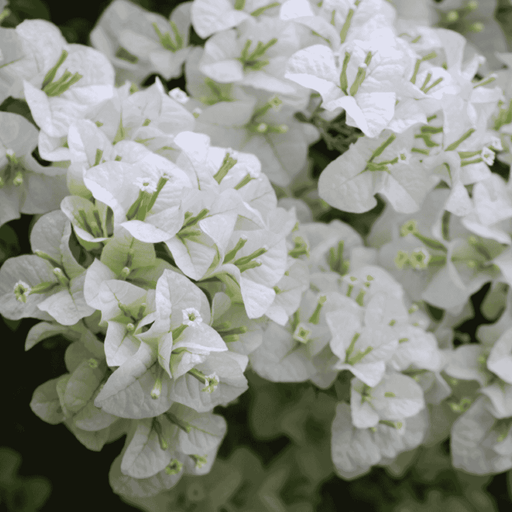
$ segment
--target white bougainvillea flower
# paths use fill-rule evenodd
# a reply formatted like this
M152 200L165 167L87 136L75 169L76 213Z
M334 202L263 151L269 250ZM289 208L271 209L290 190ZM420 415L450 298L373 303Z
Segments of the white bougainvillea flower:
M498 473L509 470L512 466L512 435L511 430L512 424L509 418L498 420L489 412L489 398L480 396L454 423L451 430L450 445L452 456L452 464L457 468L473 474L481 475Z
M141 419L131 423L122 454L121 469L123 474L137 479L148 478L164 470L169 464L177 447L177 427L166 419L163 414L157 417Z
M334 366L339 370L349 370L366 384L373 387L378 384L384 376L387 361L391 358L398 345L398 341L393 335L391 329L386 330L384 325L379 329L369 327L350 329L355 333L346 345L335 333L330 343L332 352L340 359ZM334 323L346 318L340 314L340 320L336 319L337 311L328 316L328 320L333 333L340 332L341 326Z
M123 364L116 369L109 378L95 399L95 406L105 411L120 417L136 419L154 417L168 410L173 401L169 396L169 387L172 381L166 373L161 371L158 363L157 350L156 346L141 342L136 352L125 360ZM152 395L158 381L158 397L154 399Z
M490 400L489 410L494 417L498 419L508 419L509 421L512 416L512 386L509 384L498 380L487 386L480 389L481 393L489 398Z
M241 207L241 201L234 190L227 189L218 194L200 190L190 190L183 194L181 209L184 213L183 225L173 238L164 241L172 254L178 268L189 277L196 280L203 278L214 262L215 258L224 253L236 223Z
M174 139L179 133L194 129L194 117L183 105L166 93L160 80L157 76L154 84L146 89L135 92L122 101L118 119L121 129L117 128L116 141L119 140L119 132L122 131L122 138L129 139L142 143L150 150L157 152L168 146L175 148Z
M266 316L275 322L281 325L285 325L289 318L299 307L301 301L302 295L309 286L309 271L306 262L293 258L289 258L287 268L284 275L278 282L275 288L276 296L273 302L267 311Z
M113 212L113 227L121 225L140 241L151 243L161 242L170 238L179 230L183 222L183 214L180 210L181 194L183 188L191 185L185 173L174 164L165 158L151 152L139 144L127 141L118 149L123 156L123 161L104 162L87 170L84 175L84 183L95 198L109 206ZM146 191L147 187L157 188L155 192Z
M134 81L138 83L151 73L151 64L147 61L139 61L138 57L131 54L121 46L119 39L121 31L128 25L138 27L140 24L140 20L145 18L148 13L139 6L128 1L120 0L116 0L109 5L102 14L90 35L91 45L107 56L117 70L118 79L118 83L122 83L126 80Z
M109 482L114 492L130 498L146 498L157 495L159 493L176 485L184 474L183 467L182 457L176 453L176 456L170 460L169 471L163 470L152 476L147 478L136 478L126 475L121 471L122 455L119 455L112 464L109 473Z
M250 354L250 358L251 366L257 374L264 378L273 382L305 382L316 374L317 370L310 357L306 344L297 342L290 330L274 322L270 322L268 326L263 333L263 342L257 350Z
M357 429L352 423L350 405L341 401L336 408L336 414L332 424L331 445L331 455L337 474L347 480L352 480L368 472L372 466L378 464L383 458L393 459L400 453L414 448L421 444L425 436L428 426L428 418L424 408L416 415L404 420L398 429L396 424L380 423L375 427L375 431L368 429Z
M357 378L351 380L351 411L353 424L358 428L365 428L376 427L381 420L395 422L402 422L404 418L408 418L420 412L425 406L422 388L415 380L408 376L397 373L386 374L376 387L369 387Z
M273 218L269 219L269 228L250 231L235 230L220 265L205 275L216 275L228 285L228 293L241 298L249 318L259 318L265 313L274 300L276 295L274 288L284 275L287 263L286 237L291 231L296 221L294 213L276 207Z
M322 7L307 0L285 0L280 9L280 18L284 20L290 20L303 25L311 29L311 34L321 39L333 48L337 48L340 43L340 36L339 31L330 22L330 18L328 19L321 15L325 13Z
M287 0L281 8L280 15L282 19L291 20L306 26L316 33L315 35L325 40L333 49L337 49L340 43L356 39L363 40L369 39L374 31L384 27L388 28L392 26L396 13L392 5L382 0L372 0L368 1L348 0L339 1L330 0L319 3L312 0Z
M512 384L512 330L510 329L501 335L492 348L487 361L487 368L507 383Z
M369 41L356 40L342 45L337 53L324 45L315 45L299 51L289 59L285 76L305 87L311 88L319 92L323 100L322 106L330 112L342 107L347 112L347 125L359 127L369 138L377 137L393 118L396 99L404 90L403 83L407 83L404 79L412 65L412 59L405 49L405 44L395 37L392 31L388 29L374 31Z
M160 400L160 396L165 392L167 398L191 407L199 412L209 411L216 405L229 402L247 389L247 381L243 375L247 362L247 356L229 352L225 343L218 332L210 326L210 309L208 301L204 293L186 277L173 271L165 270L157 283L156 296L157 309L155 322L147 331L137 337L155 348L154 356L165 375L155 379L152 394L157 394L156 401ZM169 381L168 387L164 390L163 385Z
M273 182L286 187L307 163L307 147L318 140L319 134L317 129L309 123L301 123L294 116L298 109L307 107L309 92L303 88L291 94L273 95L265 90L251 90L251 94L245 93L240 85L219 83L200 72L199 63L202 53L198 48L186 62L187 89L198 100L191 100L189 108L201 108L197 115L196 131L207 134L214 145L229 146L237 150L252 153L261 161L263 171Z
M254 104L242 105L236 101L229 103L220 103L207 108L198 116L196 129L210 136L213 144L220 145L230 145L236 149L256 155L261 162L263 171L272 182L280 186L288 186L307 163L307 153L304 149L318 140L318 130L310 124L297 121L293 116L295 108L284 110L280 113L275 115L271 111L255 118L258 108L254 109ZM239 116L245 112L244 118L238 117L234 119L234 111Z
M265 330L263 343L255 352L250 355L251 365L259 375L268 380L276 382L299 382L314 378L326 382L330 379L330 383L321 387L329 387L337 372L333 370L332 365L336 362L328 348L328 344L332 337L327 318L340 312L343 306L345 298L338 293L320 291L315 293L310 290L306 290L302 297L298 310L291 315L288 322L282 328L272 321Z
M86 270L75 259L69 247L69 241L71 234L71 225L63 213L57 210L41 217L35 224L31 233L31 246L36 255L28 255L12 258L1 267L0 274L0 284L2 288L1 312L6 318L15 319L33 317L48 320L52 318L63 325L73 325L83 318L91 315L94 311L85 301L83 291Z
M447 70L458 85L460 90L457 94L446 94L442 100L442 105L444 120L445 147L457 141L469 128L476 128L486 124L487 120L496 107L503 94L499 87L489 88L484 86L493 81L484 79L481 83L476 85L471 82L483 58L477 54L467 63L463 63L464 46L466 41L464 37L457 33L446 29L436 29L445 50L447 59Z
M467 299L487 282L491 281L493 277L499 275L499 271L492 267L481 253L465 240L457 238L446 243L447 250L446 257L446 263L434 276L422 293L422 298L428 302L442 308L461 311ZM447 287L446 282L451 282L453 286Z
M491 266L495 259L497 266L501 249L495 242L487 243L471 237L458 218L444 213L444 208L452 193L447 189L434 189L428 194L419 213L412 216L396 213L388 207L372 229L369 239L371 245L382 245L379 254L378 261L402 284L412 300L417 301L424 299L437 307L452 309L454 314L461 311L468 298L468 293L473 293L487 281L496 278L500 273ZM453 286L445 286L448 278ZM488 256L483 256L487 250Z
M237 226L248 230L266 228L270 223L270 219L278 205L270 181L261 171L261 162L253 155L233 151L231 148L220 153L225 155L221 165L213 167L218 170L215 175L224 167L225 158L231 168L220 183L218 189L223 192L230 190L236 190L241 203L239 210L239 216L237 220ZM236 159L230 160L235 155Z
M66 381L64 392L61 396L62 408L65 413L66 420L72 422L73 426L83 431L82 436L76 435L83 442L84 433L98 433L103 439L103 445L108 437L108 428L120 419L115 416L100 410L94 405L94 400L99 392L99 388L106 378L107 368L103 359L91 357L81 362L71 373Z
M400 325L394 330L398 331L399 340L399 344L387 366L396 371L403 371L411 368L424 369L432 371L440 371L442 367L442 360L438 345L436 338L433 334L413 325Z
M36 86L40 87L46 74L59 58L67 43L58 27L45 20L25 20L14 29L8 29L2 28L1 34L3 43L1 48L5 61L1 63L6 66L0 69L0 76L2 81L7 83L9 88L4 93L15 98L23 98L23 80L27 80Z
M122 454L121 469L123 474L138 479L148 478L166 469L178 452L185 455L205 454L217 449L226 432L227 424L221 416L208 413L199 413L185 406L175 403L166 413L157 417L140 420L132 423Z
M186 2L176 7L172 12L169 20L161 15L147 11L139 6L123 0L116 0L105 10L91 34L91 43L111 60L116 68L121 69L120 78L129 78L139 83L148 75L152 73L158 73L167 80L181 75L181 68L190 48L188 44L190 22L190 9L192 2Z
M20 217L20 213L29 214L41 214L54 210L67 193L65 169L52 166L41 166L32 155L37 143L37 129L22 116L7 112L0 112L0 225Z
M209 305L203 292L185 277L173 271L164 270L156 285L156 292L143 290L123 281L108 281L103 285L104 293L98 298L103 301L102 316L121 326L114 331L111 346L112 357L121 358L122 362L106 383L96 400L97 406L118 416L135 419L155 416L165 411L175 399L174 394L176 385L184 397L185 390L195 388L191 383L182 390L179 377L203 380L203 385L197 392L204 390L205 384L219 383L210 366L205 374L200 371L210 364L206 360L212 352L227 351L227 347L217 332L206 323L210 318ZM225 393L215 393L213 398L191 397L193 408L202 400L208 403L216 399L218 404L226 398ZM229 377L223 372L226 381L225 386L229 386Z
M88 304L96 309L100 309L98 301L99 291L103 282L105 281L119 278L144 289L154 289L158 280L165 269L171 269L171 264L155 256L155 251L153 245L143 243L134 238L124 229L120 228L115 233L104 245L100 259L95 259L87 270L84 285L84 295Z
M309 250L310 257L308 263L312 272L320 272L332 271L337 272L342 275L349 271L349 267L350 255L354 247L362 246L363 242L361 236L350 226L338 220L334 220L327 224L314 222L300 224L298 232L299 236L304 234L310 245Z
M67 141L69 149L69 154L68 158L71 163L68 169L67 176L68 188L73 195L81 196L87 198L91 198L91 193L85 186L83 180L84 172L88 169L105 161L115 160L117 154L106 134L96 124L89 120L84 119L72 124L69 129L67 137Z
M319 196L333 207L346 211L361 213L369 210L376 206L375 193L382 193L398 212L410 213L419 210L427 194L440 179L426 169L418 158L409 158L412 132L397 136L388 132L375 139L362 137L344 153L326 166L319 179Z
M161 365L171 377L176 377L178 362L183 365L185 360L193 353L205 355L212 351L226 351L227 347L218 334L209 326L210 320L210 307L204 292L187 278L175 271L166 270L158 280L156 288L156 304L159 320L164 327L155 324L152 328L156 331L164 329L173 332L172 338L158 341ZM172 349L176 346L180 338L187 350L181 350L179 360L172 364L177 365L174 369L169 367ZM180 371L180 375L193 367L193 363L189 368ZM151 328L145 336L153 336Z
M171 391L171 397L174 401L188 406L199 412L206 412L218 405L226 405L248 389L248 384L244 374L248 361L248 356L229 351L223 352L212 352L203 362L196 365L192 371L185 374L174 382Z
M472 344L470 345L462 345L452 350L444 350L443 355L446 360L446 364L444 368L444 372L453 378L465 380L474 380L480 383L481 386L485 386L491 380L492 375L485 365L485 359L487 358L489 349L479 344Z
M101 321L108 325L105 337L105 355L109 366L120 366L130 357L135 355L140 345L140 340L137 336L147 324L145 317L155 310L154 290L149 292L130 283L118 280L107 280L100 284L97 299L93 302L98 310L101 311ZM88 285L86 289L90 288L90 283Z
M263 336L262 329L264 322L249 319L242 304L233 302L225 292L219 292L214 295L212 303L212 327L217 331L228 346L229 350L245 355L248 355L259 347L263 341Z
M487 179L479 182L474 185L472 193L472 198L473 208L462 220L462 224L469 230L476 234L485 238L489 238L504 244L511 244L510 231L510 227L512 215L512 197L510 191L510 187L500 175L496 174L491 174Z
M49 137L57 138L66 136L69 128L73 121L85 118L99 104L113 96L114 90L114 69L106 57L95 49L80 45L66 45L52 63L52 67L47 69L47 73L42 80L42 84L33 85L30 81L24 80L23 84L25 97L35 121L44 133Z
M297 89L296 85L284 78L284 68L289 56L299 49L300 43L296 25L276 18L265 17L261 19L252 18L248 19L236 29L231 29L216 33L206 42L204 52L199 63L199 68L202 73L217 82L224 83L236 83L279 94L294 94Z
M218 1L210 0L197 0L192 3L191 14L193 27L199 36L205 39L217 32L219 32L235 27L252 16L254 17L265 16L275 16L279 13L278 9L283 0L275 2L264 0L222 0Z
M2 102L10 96L15 97L21 96L21 86L19 77L15 71L11 71L12 65L20 60L24 57L21 38L15 29L0 27L0 49L2 58L0 61L2 66L0 69L0 101Z
M61 201L61 209L73 225L75 233L79 239L92 244L105 241L112 230L108 217L110 212L107 206L99 201L94 204L90 201L79 196L68 196Z
M35 414L45 421L54 424L63 422L73 433L81 443L91 450L100 451L105 443L113 436L124 429L123 422L117 417L101 410L94 406L94 400L107 374L107 368L105 363L101 343L89 332L89 337L85 337L69 346L66 352L66 367L69 372L56 379L51 380L38 387L35 391L30 405Z
M137 478L124 474L121 469L122 460L123 454L116 458L113 463L110 470L109 477L110 484L115 493L122 495L131 499L145 499L153 497L158 494L175 486L183 475L203 475L210 472L217 455L218 444L214 448L207 452L191 454L184 454L177 449L173 452L169 464L162 470L151 477L143 478ZM167 442L162 436L162 442Z

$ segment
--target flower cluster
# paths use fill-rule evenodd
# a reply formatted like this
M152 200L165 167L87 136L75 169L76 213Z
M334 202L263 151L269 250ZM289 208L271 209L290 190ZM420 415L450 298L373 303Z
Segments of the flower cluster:
M226 420L213 409L232 403L247 390L250 371L269 382L311 384L298 402L311 411L318 392L330 434L330 456L337 474L344 479L358 478L376 465L391 466L400 454L450 438L453 465L473 474L490 474L512 469L512 184L506 173L493 172L512 165L512 55L481 1L440 3L375 0L196 0L179 4L167 19L125 0L114 0L101 16L89 39L94 48L68 43L53 23L30 19L13 28L0 28L0 101L11 98L26 104L29 115L0 111L0 226L29 213L36 216L30 232L31 253L8 258L0 269L0 314L10 320L37 318L26 339L26 350L57 334L70 342L65 354L66 373L37 387L30 405L35 414L50 424L62 423L91 451L126 435L125 447L112 464L109 483L117 494L139 501L176 486L182 476L209 474L227 429ZM471 296L490 285L481 310L492 322L465 339L458 327L475 314ZM338 215L364 214L378 207L364 237ZM322 139L337 154L318 169L308 150ZM299 406L286 412L285 431L304 445L304 434L293 422ZM496 54L478 38L491 30ZM167 86L184 72L186 91ZM149 87L141 86L151 74L158 75Z
M43 213L33 226L30 241L33 254L11 258L0 268L1 314L12 320L30 317L41 320L28 334L27 348L57 333L71 341L66 354L67 373L42 385L35 391L31 406L35 413L49 423L64 422L86 447L99 451L105 443L127 433L126 448L112 470L112 486L116 491L141 495L155 494L176 482L184 472L201 474L209 470L227 427L223 418L212 413L214 406L232 401L248 388L244 374L249 354L262 340L258 322L276 300L275 286L284 278L289 265L286 238L297 222L293 211L281 208L258 159L250 154L213 146L208 135L193 132L195 117L165 91L160 81L142 92L130 91L130 85L114 87L114 70L104 55L87 47L66 45L49 22L27 21L18 26L14 34L24 44L24 34L39 34L38 51L45 51L45 44L55 46L56 62L49 61L34 77L28 72L16 91L25 100L40 131L18 114L3 113L5 166L3 192L11 198L2 204L3 221L15 218L21 213ZM55 164L43 167L30 154L38 144L39 154ZM15 64L30 63L36 56L26 48ZM12 188L18 192L19 209L12 204Z

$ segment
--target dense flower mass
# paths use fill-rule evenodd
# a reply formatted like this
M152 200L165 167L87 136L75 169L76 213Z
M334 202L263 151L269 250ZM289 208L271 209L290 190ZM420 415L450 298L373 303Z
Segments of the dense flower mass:
M70 342L65 354L66 373L37 387L30 404L34 413L49 424L63 423L91 451L126 435L125 447L110 469L113 491L140 504L171 488L179 489L183 475L207 475L229 426L216 407L233 403L249 388L251 371L264 392L269 383L309 383L300 407L321 418L329 444L328 470L349 481L378 465L397 469L406 453L450 439L452 466L480 476L512 469L512 187L508 172L512 159L512 53L507 53L504 35L482 2L443 2L392 0L196 0L182 3L166 18L125 0L114 0L104 11L90 36L92 47L68 43L54 24L43 20L25 20L14 28L0 28L0 101L10 97L26 104L29 115L0 111L0 226L27 214L37 215L30 233L31 253L8 258L0 268L0 315L10 320L37 318L26 339L26 350L57 333ZM472 296L489 286L481 309L488 322L461 343L460 325L474 316ZM289 435L304 445L302 430L288 418ZM322 140L330 151L315 161L311 147ZM374 215L367 229L357 229L357 214ZM167 85L184 74L186 90ZM151 86L142 86L149 75L157 75Z

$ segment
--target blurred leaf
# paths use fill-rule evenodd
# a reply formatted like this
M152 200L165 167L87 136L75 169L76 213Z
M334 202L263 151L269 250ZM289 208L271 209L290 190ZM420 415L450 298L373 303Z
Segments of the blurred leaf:
M18 238L15 231L9 225L5 224L0 229L0 265L7 259L17 255L20 253L20 248Z
M91 31L94 25L89 20L82 18L73 18L66 22L65 24L59 25L59 28L66 39L68 43L88 45L88 38Z
M9 512L37 512L45 503L48 499L51 493L51 483L47 478L41 477L30 477L26 478L20 478L17 483L16 488L6 494L6 502Z
M20 19L20 21L27 19L41 19L50 20L50 12L45 2L41 0L10 0L9 7L13 14L17 15Z
M21 455L16 451L8 447L0 447L0 488L7 489L13 486L16 479L18 470L21 464Z

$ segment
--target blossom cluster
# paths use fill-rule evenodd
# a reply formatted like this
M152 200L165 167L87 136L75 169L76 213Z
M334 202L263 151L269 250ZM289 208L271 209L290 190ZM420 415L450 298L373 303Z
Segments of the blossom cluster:
M495 172L495 159L504 167L512 165L512 57L496 29L492 49L476 36L493 26L481 2L452 2L448 12L420 0L415 2L376 0L195 0L178 5L168 19L124 0L113 0L90 35L92 47L68 43L55 25L43 20L26 20L14 28L0 28L0 102L10 97L26 103L31 117L0 111L0 226L25 214L36 215L30 234L31 253L10 258L0 267L0 313L8 319L36 318L26 340L26 350L57 334L70 341L65 354L67 373L36 388L30 406L48 424L63 423L91 451L126 435L125 447L110 469L110 482L115 493L134 498L150 497L175 486L183 475L202 475L210 472L228 424L213 408L233 402L248 389L247 369L270 382L309 383L331 395L330 453L337 475L348 480L363 475L376 465L390 466L398 455L451 437L452 465L474 474L490 474L512 469L512 189L510 180ZM456 327L473 316L471 297L485 285L490 285L482 310L493 323L479 328L472 343L454 344ZM342 221L320 222L318 211L369 212L384 203L366 238ZM339 131L329 142L338 154L315 178L308 149L331 131ZM187 91L165 85L183 74ZM152 86L141 85L151 75L157 75ZM191 32L202 44L192 44Z

